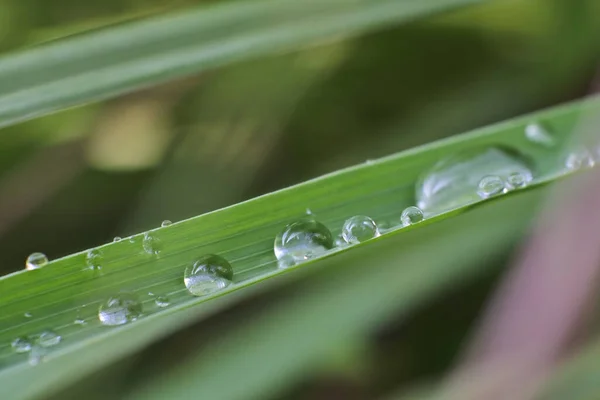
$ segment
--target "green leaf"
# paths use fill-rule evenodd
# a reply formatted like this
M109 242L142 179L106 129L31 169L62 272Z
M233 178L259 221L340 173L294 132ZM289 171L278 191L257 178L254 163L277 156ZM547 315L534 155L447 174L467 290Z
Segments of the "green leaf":
M98 247L94 263L102 269L90 269L84 252L58 259L41 269L16 273L0 278L0 389L14 398L27 398L58 389L112 361L131 353L197 319L209 315L246 296L275 284L314 275L316 291L323 294L297 304L291 299L290 308L274 309L274 315L291 319L284 312L300 315L303 329L316 317L316 325L324 322L324 312L315 312L331 293L331 313L341 313L336 321L350 331L359 332L367 327L359 321L377 322L398 309L398 301L405 311L450 282L477 272L459 244L470 241L483 254L501 249L528 220L540 186L554 178L548 174L555 170L557 157L561 156L562 146L547 148L525 139L524 126L532 120L541 121L552 133L559 144L565 142L582 114L600 111L600 96L592 98L510 121L344 170L242 203L149 232L158 255L148 253L141 234ZM408 228L393 230L370 242L340 250L288 269L277 269L272 240L286 224L302 218L307 207L337 236L344 220L353 215L366 214L378 221L398 221L401 210L415 202L415 183L418 177L441 157L467 148L492 145L517 149L532 161L541 179L524 191L515 191L490 202L485 201L440 215ZM184 268L205 254L218 254L229 260L234 270L234 284L215 295L198 298L189 295L182 282ZM97 319L97 307L109 296L122 290L135 291L143 301L145 317L137 322L114 328L102 326ZM29 366L26 355L13 353L9 343L17 337L35 335L51 328L63 337L63 342L48 352L46 361L36 366ZM318 349L330 343L332 331L298 343L295 354L314 344ZM255 390L261 390L269 367L265 365L247 376L256 376ZM148 292L169 297L172 305L165 309L157 306ZM360 293L362 298L374 296L363 305L344 309L344 304ZM487 202L491 206L463 214L461 223L455 223L453 217ZM306 357L298 357L296 368L304 366L316 354L306 350ZM237 334L260 340L256 329L251 327ZM234 362L239 355L235 354L215 364ZM87 325L74 324L76 318L85 319ZM233 349L240 337L232 333ZM367 311L376 304L381 306L381 311ZM274 349L280 349L284 342L275 342ZM507 217L507 210L512 208L515 216ZM223 382L220 374L214 382Z
M328 0L312 0L300 2L292 0L265 0L249 2L235 2L212 5L182 14L130 24L46 45L0 59L0 127L69 107L111 97L137 89L236 61L291 50L321 41L349 37L371 30L455 7L479 2L483 0L405 0L362 0L350 1Z

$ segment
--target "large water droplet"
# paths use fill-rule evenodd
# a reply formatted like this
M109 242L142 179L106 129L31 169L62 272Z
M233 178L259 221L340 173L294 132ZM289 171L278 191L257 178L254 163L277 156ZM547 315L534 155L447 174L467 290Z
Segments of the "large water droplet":
M486 176L481 179L478 185L477 192L480 197L484 199L503 193L506 190L504 181L498 176L492 175L490 176Z
M30 351L32 347L32 343L31 342L28 338L24 337L20 337L15 339L11 342L11 346L14 351L18 353L24 353Z
M95 270L93 271L98 271L102 268L103 256L102 252L98 249L92 249L87 252L86 259L86 263L90 269Z
M151 233L147 232L144 236L142 243L144 251L149 254L158 255L160 252L161 248L161 244L160 240Z
M477 192L480 181L486 176L497 176L504 180L512 174L519 173L527 185L533 178L533 174L528 164L524 159L501 148L492 147L488 148L478 148L456 154L438 162L420 179L416 187L417 205L427 214L436 214L479 201L480 197Z
M550 147L554 146L555 142L554 138L550 134L541 124L537 123L529 123L525 128L525 135L527 139L534 143L544 145L542 146Z
M379 231L375 222L369 216L354 216L345 221L342 230L342 236L345 242L349 244L356 244L379 236Z
M62 341L62 337L56 333L50 330L49 330L42 332L37 340L37 342L40 346L45 347L49 347L54 346L58 344Z
M283 257L290 256L297 262L309 259L319 255L333 248L333 238L331 233L326 226L314 220L303 220L287 225L285 229L276 236L274 247L274 253L278 260L282 259Z
M38 252L35 252L28 256L26 260L26 268L27 270L31 270L38 269L48 264L48 259L46 255L42 253Z
M155 303L158 307L163 308L167 307L170 305L170 301L168 297L163 295L164 296L157 296L155 300Z
M135 320L141 316L142 310L142 305L139 301L137 296L133 293L127 292L122 292L112 297L111 297L99 307L98 317L101 323L108 326L122 325Z
M164 220L163 222L162 220L161 227L165 227L170 225L173 223L169 220Z
M403 210L401 217L401 222L403 226L408 226L423 221L424 217L423 211L419 208L415 206L410 206Z
M233 277L233 270L229 262L222 257L217 255L207 255L202 257L192 265L186 268L184 274L184 283L189 292L195 296L202 296L210 294L220 290L226 287L230 284Z
M577 149L569 154L565 161L565 165L567 169L572 171L577 170L583 168L589 168L594 166L594 161L590 153L585 149Z

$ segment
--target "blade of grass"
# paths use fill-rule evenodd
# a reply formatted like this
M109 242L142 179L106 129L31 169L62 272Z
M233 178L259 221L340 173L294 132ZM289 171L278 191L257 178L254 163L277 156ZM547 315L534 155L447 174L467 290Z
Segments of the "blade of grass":
M102 270L94 271L87 266L85 252L62 258L39 270L19 272L0 278L0 390L10 391L16 398L24 398L58 388L112 360L122 356L193 320L193 316L210 314L222 302L209 300L226 295L222 301L229 301L235 291L252 286L262 291L267 285L254 285L270 278L323 262L318 259L287 270L277 270L272 246L275 235L287 224L303 216L307 207L336 234L340 232L343 221L353 215L366 214L378 221L397 221L402 208L414 204L415 182L423 171L445 155L476 146L504 145L517 149L532 160L540 177L555 169L555 163L561 152L561 145L550 149L530 143L523 134L524 126L532 120L541 120L553 133L557 142L565 142L580 114L600 111L600 96L510 121L344 170L280 191L150 232L162 249L158 256L145 253L141 234L99 247ZM199 257L211 253L221 254L231 262L235 273L234 284L216 295L199 298L189 296L182 283L183 269ZM100 325L97 319L97 306L107 297L122 290L130 290L139 294L144 303L146 317L139 322L112 329ZM65 339L48 355L46 363L35 367L28 366L26 355L13 353L9 342L22 335L35 335L46 329L53 329ZM356 247L369 247L378 242L382 242L466 211L470 206L434 217L412 228L387 233L374 241ZM166 309L156 306L147 291L170 297L172 306ZM87 320L85 327L72 323L78 317ZM531 185L531 189L554 179L550 177ZM506 216L497 215L488 222L493 225ZM496 201L500 202L517 194L512 192ZM456 267L457 276L466 271ZM84 350L91 357L79 357ZM32 318L25 318L24 313L32 313ZM342 253L356 250L344 249Z
M360 34L366 31L484 0L361 0L349 2L334 0L311 0L300 2L292 0L264 0L248 2L233 2L208 6L183 14L134 23L58 42L0 59L0 127L65 108L106 98L225 64L263 55L286 51L333 38L338 39Z

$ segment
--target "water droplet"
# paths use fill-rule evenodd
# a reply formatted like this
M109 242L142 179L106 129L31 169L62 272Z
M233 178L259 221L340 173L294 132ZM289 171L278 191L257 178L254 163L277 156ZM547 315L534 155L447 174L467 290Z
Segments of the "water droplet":
M28 338L24 337L20 337L15 339L11 342L11 346L14 351L18 353L24 353L30 351L32 347L32 343L31 342Z
M29 255L26 260L26 268L27 270L31 270L38 269L48 264L48 259L46 255L42 253L38 252L36 252Z
M123 239L121 237L117 236L115 238L114 236L113 242L119 242Z
M103 256L102 252L98 249L92 249L87 252L86 259L86 263L90 269L94 270L95 271L99 271L102 267L101 265L103 260Z
M296 262L292 256L288 255L287 255L278 260L278 266L281 270L282 269L288 268L293 266L296 265Z
M309 259L324 253L333 248L333 238L331 233L326 226L314 220L302 220L288 225L276 237L274 245L274 253L278 260L289 255L297 262Z
M164 220L163 222L162 220L161 227L165 227L170 225L173 223L169 220Z
M311 209L310 208L306 208L306 214L308 215L312 215L313 213Z
M500 194L504 192L506 188L503 180L498 176L493 175L491 176L486 176L481 179L478 185L477 190L478 195L483 199L484 199Z
M400 218L403 226L407 226L421 222L424 218L424 214L422 210L418 207L414 206L410 206L405 208L402 213Z
M129 243L133 243L132 244L136 242L135 238L133 237L132 237L128 239Z
M485 176L497 176L505 180L513 173L518 173L522 175L527 185L533 178L533 173L525 159L505 149L491 147L489 148L477 148L462 152L441 160L422 176L416 187L417 204L427 215L436 214L476 202L482 200L477 192L478 185Z
M184 274L184 282L186 287L191 294L195 296L204 296L222 289L226 287L230 284L233 277L233 269L227 260L217 255L207 255L202 257L192 265L186 268Z
M168 297L166 296L157 296L155 300L155 304L159 307L164 308L169 306L170 305L170 301Z
M354 216L345 221L342 230L342 236L345 242L349 244L356 244L379 236L379 232L376 224L369 216Z
M161 244L159 239L149 232L147 232L144 236L142 244L144 251L149 254L157 255L161 252L160 251Z
M36 345L34 345L31 349L29 354L29 358L28 360L30 365L34 366L39 364L44 361L47 352L46 349L40 346Z
M125 324L129 322L134 321L141 316L142 310L142 305L135 294L130 292L122 292L112 297L111 297L99 307L98 317L101 323L108 326L113 326Z
M74 320L74 324L79 325L86 325L87 323L84 319L80 318L77 318Z
M31 318L32 316L32 314L28 312L26 312L25 314L24 312L24 317L27 318Z
M537 123L529 123L525 128L525 134L526 138L532 142L548 147L551 147L555 145L555 140L550 134L541 124Z
M506 183L507 189L513 190L514 189L525 187L527 184L527 178L520 173L516 172L511 174L506 178Z
M37 342L40 346L45 347L49 347L54 346L58 344L62 341L62 337L56 333L50 330L49 330L42 332L37 340Z
M585 149L579 149L572 152L568 155L566 160L565 165L567 169L572 171L577 170L583 168L589 168L594 166L594 161L589 152Z
M152 292L148 292L148 296L151 296L152 297L156 295Z

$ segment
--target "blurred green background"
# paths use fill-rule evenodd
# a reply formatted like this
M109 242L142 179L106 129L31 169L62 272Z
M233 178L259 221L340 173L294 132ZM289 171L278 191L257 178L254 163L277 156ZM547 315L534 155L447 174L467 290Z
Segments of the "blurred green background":
M53 259L157 226L165 219L175 221L214 210L345 167L588 94L594 90L594 78L600 62L600 2L596 0L505 0L486 3L343 41L331 40L293 53L272 56L216 69L97 104L86 105L2 129L0 136L0 274L21 270L27 255L40 250ZM440 373L453 359L468 328L506 261L499 257L495 272L430 302L401 323L392 322L366 342L349 343L304 382L285 391L284 399L363 399L381 395L400 384ZM101 2L22 0L0 0L0 50L5 53L42 45L46 42L197 5L191 1L106 0ZM229 318L250 313L279 294L270 293L217 317L192 328L108 369L117 370L178 348L177 344L201 331L224 329ZM141 368L133 379L146 379L153 370ZM102 380L96 377L80 384L84 388ZM441 326L445 329L443 337L436 336Z

